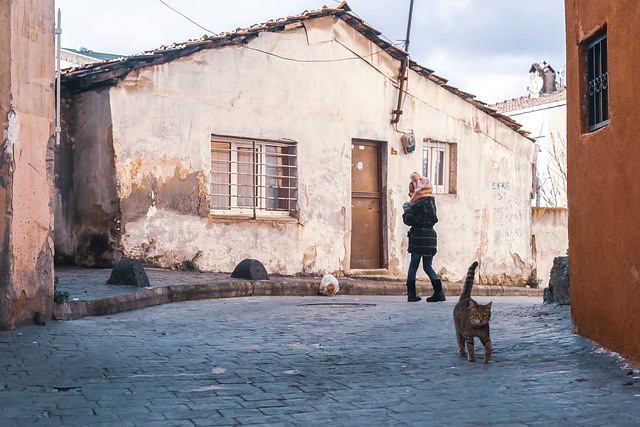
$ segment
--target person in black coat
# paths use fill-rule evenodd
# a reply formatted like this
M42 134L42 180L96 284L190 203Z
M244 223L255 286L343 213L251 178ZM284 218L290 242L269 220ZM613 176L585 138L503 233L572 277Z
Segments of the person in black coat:
M427 302L437 302L446 300L441 280L433 268L432 263L433 258L437 252L437 234L433 227L438 221L435 199L432 195L432 186L428 179L414 172L411 176L412 180L409 193L411 197L410 202L404 205L403 222L411 227L408 233L409 242L408 249L411 256L407 280L408 302L415 302L423 299L416 293L416 276L421 260L425 272L431 281L434 292L432 296L427 298Z

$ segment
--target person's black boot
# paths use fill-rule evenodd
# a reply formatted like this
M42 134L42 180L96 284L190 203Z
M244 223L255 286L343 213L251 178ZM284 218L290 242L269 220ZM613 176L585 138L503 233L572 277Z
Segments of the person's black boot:
M434 290L434 294L426 299L427 302L435 302L446 301L446 297L443 289L442 282L442 281L438 279L439 280L432 280L432 286Z
M408 301L409 302L416 302L421 300L422 298L416 294L416 284L415 280L411 281L407 281Z

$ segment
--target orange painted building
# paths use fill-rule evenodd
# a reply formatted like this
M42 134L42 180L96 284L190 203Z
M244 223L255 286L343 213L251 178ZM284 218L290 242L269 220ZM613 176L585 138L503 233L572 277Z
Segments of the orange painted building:
M572 317L578 333L596 341L601 345L631 359L640 360L640 236L640 85L637 81L640 61L635 49L640 43L640 3L636 0L565 0L567 39L567 104L569 247Z
M53 264L52 215L50 205L51 181L48 173L47 150L55 130L54 89L54 0L0 0L0 245L0 330L9 330L34 323L34 319L48 320L52 317L54 290Z

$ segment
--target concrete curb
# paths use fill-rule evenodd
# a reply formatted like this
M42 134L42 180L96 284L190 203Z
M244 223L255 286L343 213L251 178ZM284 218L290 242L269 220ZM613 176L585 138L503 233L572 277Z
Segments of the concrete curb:
M247 281L242 280L222 283L188 284L163 286L136 290L129 294L90 300L74 300L54 305L53 319L58 320L76 320L88 316L101 316L150 307L169 303L212 299L257 296L319 296L319 283L315 280L279 281ZM340 283L339 295L359 296L370 295L393 296L406 295L406 285L400 282L364 281L355 280ZM495 286L474 285L473 297L488 296L522 296L543 297L543 289ZM459 297L463 284L454 283L444 283L445 293L451 298ZM431 295L431 285L419 284L417 289L421 295Z

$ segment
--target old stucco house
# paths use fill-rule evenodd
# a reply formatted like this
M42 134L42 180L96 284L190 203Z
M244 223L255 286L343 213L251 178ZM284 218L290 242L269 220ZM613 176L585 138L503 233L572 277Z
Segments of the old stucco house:
M545 74L545 82L553 87L544 92L540 90L533 92L534 83L530 84L529 95L507 100L491 105L496 111L517 121L525 129L530 132L528 136L535 140L538 147L536 174L537 183L532 204L539 207L567 208L566 181L566 87L556 85L555 70L550 78L546 77L549 73ZM533 64L530 69L530 75L538 75L537 68L543 68L538 64ZM548 70L553 70L550 65L543 63ZM531 83L536 80L532 76ZM542 76L537 78L542 81Z
M538 151L536 169L535 196L532 200L532 223L531 242L536 270L535 276L542 286L548 286L554 258L567 255L568 246L568 226L566 156L567 141L566 106L566 87L557 84L555 71L548 63L534 64L529 69L530 78L529 95L507 100L491 105L496 111L509 117L522 124L522 128L530 132L528 136L535 140Z
M495 283L525 283L532 275L531 224L535 145L515 121L498 113L409 59L407 53L380 38L380 33L362 21L344 3L335 8L326 8L226 33L66 71L63 77L63 141L56 154L56 258L84 265L109 266L121 256L135 257L147 265L169 267L193 259L202 270L229 272L244 258L260 259L270 274L348 273L364 270L403 274L408 266L406 228L401 218L411 171L421 170L434 181L438 206L440 243L434 266L446 280L461 280L473 259L481 260L481 281Z

